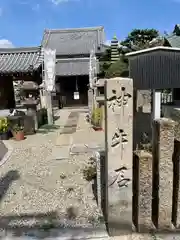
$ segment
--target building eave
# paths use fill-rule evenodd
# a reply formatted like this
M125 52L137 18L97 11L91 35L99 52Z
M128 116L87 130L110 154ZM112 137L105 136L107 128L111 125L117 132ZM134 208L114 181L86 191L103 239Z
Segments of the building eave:
M4 74L31 73L36 71L42 66L43 60L43 53L41 49L41 47L30 47L28 48L18 48L4 49L0 49L0 75Z
M141 54L147 54L153 52L158 51L162 50L160 51L173 51L177 52L178 51L179 53L180 49L180 48L165 47L163 46L156 46L158 47L154 47L141 50L132 52L125 54L125 56L129 57L133 57L137 56Z
M96 27L89 27L77 28L73 28L57 29L46 29L45 28L44 33L61 33L76 32L86 32L93 31L102 30L100 31L104 30L104 27L102 26L98 26Z

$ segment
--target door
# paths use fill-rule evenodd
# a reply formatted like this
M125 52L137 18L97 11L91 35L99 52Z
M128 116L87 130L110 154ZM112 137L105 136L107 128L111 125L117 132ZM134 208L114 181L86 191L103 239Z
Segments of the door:
M61 94L64 104L64 106L70 107L71 106L87 105L88 101L87 100L87 89L88 91L87 84L88 84L86 76L85 78L84 78L80 76L72 76L74 77L70 77L62 78L60 80L61 90Z

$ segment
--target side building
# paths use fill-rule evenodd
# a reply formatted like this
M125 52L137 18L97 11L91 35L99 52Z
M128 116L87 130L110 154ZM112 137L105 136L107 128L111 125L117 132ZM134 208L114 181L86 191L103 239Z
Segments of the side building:
M0 110L5 109L16 108L15 100L14 87L14 83L18 81L24 81L26 82L31 81L36 83L40 85L42 81L41 75L42 71L43 55L40 45L39 47L30 47L12 48L8 48L0 49Z
M103 27L96 27L92 28L81 28L69 29L49 30L45 30L42 41L42 47L47 48L56 49L56 91L58 96L60 96L64 106L87 105L88 101L88 97L87 92L88 92L89 76L89 70L90 52L94 49L97 59L97 69L99 72L99 62L98 60L104 51L105 36ZM78 93L80 99L75 99L75 93Z

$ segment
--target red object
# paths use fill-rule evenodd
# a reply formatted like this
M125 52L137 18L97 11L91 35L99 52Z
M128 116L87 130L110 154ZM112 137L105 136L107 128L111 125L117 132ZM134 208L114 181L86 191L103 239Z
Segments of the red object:
M99 127L93 126L93 129L96 131L102 131L103 130L102 127Z
M19 131L17 132L13 132L13 134L14 138L18 141L24 140L25 139L24 134L24 132L23 131Z

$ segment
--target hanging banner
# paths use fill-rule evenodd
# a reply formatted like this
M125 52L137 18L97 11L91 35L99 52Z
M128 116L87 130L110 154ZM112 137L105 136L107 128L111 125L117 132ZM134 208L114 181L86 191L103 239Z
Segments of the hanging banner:
M74 92L74 100L79 100L80 99L79 92Z
M51 92L54 91L55 91L55 80L56 74L55 70L56 66L56 50L46 49L44 49L44 72L45 82L45 86L46 90Z
M90 53L89 66L89 82L90 88L93 88L96 83L97 79L97 61L96 57L94 47L94 49L92 49Z

